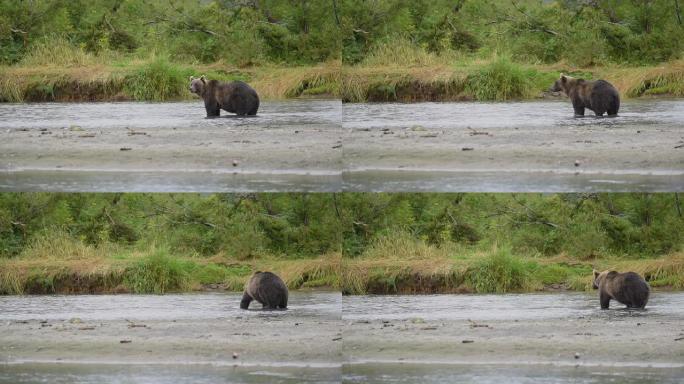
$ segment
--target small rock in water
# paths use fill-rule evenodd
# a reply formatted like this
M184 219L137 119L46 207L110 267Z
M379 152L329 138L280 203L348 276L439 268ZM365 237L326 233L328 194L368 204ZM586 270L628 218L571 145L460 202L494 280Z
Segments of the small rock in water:
M121 146L120 151L129 151L133 149L129 147L128 147L122 147Z
M240 355L236 352L233 352L232 357L233 359L237 359L239 356Z
M71 318L69 321L70 323L75 324L81 323L83 321L79 318Z
M463 146L462 151L472 151L475 149L472 147L464 147Z
M130 343L133 341L131 340L123 339L125 340L120 340L121 345L122 344Z
M462 340L462 343L466 344L467 343L474 343L474 340Z
M240 164L239 163L237 160L233 160L232 162L232 166L235 167L236 167Z
M77 125L71 125L69 128L70 131L83 131L83 128Z
M579 353L575 353L574 356L575 359L579 359L581 355Z

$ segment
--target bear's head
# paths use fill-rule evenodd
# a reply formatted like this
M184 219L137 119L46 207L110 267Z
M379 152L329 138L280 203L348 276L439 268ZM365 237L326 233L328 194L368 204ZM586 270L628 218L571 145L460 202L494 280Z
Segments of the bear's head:
M608 270L601 272L599 272L595 270L593 270L593 281L592 285L593 289L598 289L600 285L601 282L608 276L616 275L619 274L615 271Z
M200 78L194 78L194 76L190 76L190 83L189 88L190 92L194 93L200 96L202 96L206 84L206 80L205 76L201 76Z
M568 76L561 74L559 79L555 81L549 91L554 92L559 92L561 91L567 94L572 87L578 82L578 79Z
M592 288L594 289L598 289L600 281L599 282L599 278L601 275L602 274L595 270L593 270L593 277Z

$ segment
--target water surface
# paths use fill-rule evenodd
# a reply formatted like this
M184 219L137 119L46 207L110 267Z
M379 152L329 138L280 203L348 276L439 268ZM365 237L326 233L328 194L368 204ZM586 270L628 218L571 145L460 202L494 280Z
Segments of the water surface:
M487 103L481 102L344 104L344 126L348 131L344 144L344 184L349 191L468 192L583 192L684 191L684 100L625 100L617 118L574 118L569 100Z
M342 300L343 310L343 318L347 320L409 320L413 319L453 321L458 320L522 320L569 319L593 316L608 319L618 319L622 317L656 317L682 319L684 326L684 292L666 293L656 292L652 294L645 311L634 311L622 310L623 305L612 301L610 311L599 310L597 293L569 292L567 293L513 294L469 294L447 295L378 295L344 296Z
M336 292L290 292L287 311L260 311L258 303L254 302L246 312L238 307L243 294L233 293L208 293L152 295L50 295L0 296L0 321L57 320L67 320L78 318L83 321L132 320L203 320L233 317L267 317L283 319L298 316L325 319L335 319L341 317L341 294Z

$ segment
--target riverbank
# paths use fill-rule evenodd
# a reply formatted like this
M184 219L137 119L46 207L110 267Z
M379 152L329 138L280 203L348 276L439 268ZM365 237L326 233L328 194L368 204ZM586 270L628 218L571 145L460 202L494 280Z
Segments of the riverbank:
M343 67L340 90L340 96L344 102L384 102L457 101L528 100L555 97L547 91L561 73L592 80L604 79L614 84L624 98L651 97L684 97L684 59L654 66L632 67L614 66L582 68L561 63L550 65L518 64L504 57L495 58L488 60L468 60L451 63L439 62L424 65L404 66L393 64L374 65L364 64Z
M586 259L575 258L564 255L548 257L520 256L512 253L510 249L496 247L489 250L467 250L443 249L425 245L395 244L394 252L381 253L373 250L367 256L342 260L342 292L348 295L381 294L493 293L526 292L592 291L592 269L603 270L633 271L643 275L654 289L672 290L684 289L684 253L680 252L649 259L624 259L616 256Z
M546 92L560 73L591 79L605 79L614 84L625 98L650 97L684 97L684 59L651 66L632 67L615 65L584 68L561 63L549 65L521 64L502 57L435 62L412 66L382 63L342 66L338 60L309 66L285 66L271 65L238 67L220 62L197 65L173 63L162 57L152 57L146 60L138 59L88 62L70 65L20 65L0 67L0 102L77 101L152 101L185 100L193 97L187 90L187 77L205 75L209 78L225 81L238 80L246 81L255 88L263 100L269 100L300 97L321 97L340 98L345 102L493 101L542 99L557 96Z
M188 77L205 75L209 78L223 81L242 80L254 87L262 100L268 100L301 97L337 97L341 63L335 61L309 66L282 66L270 65L241 68L219 62L207 65L178 64L161 57L152 57L146 60L129 60L108 63L92 62L68 66L58 65L21 65L0 67L0 102L79 101L154 101L185 100L197 97L188 91Z
M312 288L339 289L339 274L340 256L336 254L323 255L317 258L283 259L272 255L246 260L240 260L220 254L207 258L175 255L164 249L151 249L147 251L128 251L111 247L107 249L82 246L81 249L68 248L62 254L26 256L0 260L0 294L84 294L107 293L161 293L203 291L242 291L252 273L259 270L273 272L281 276L291 290ZM60 244L72 248L74 244Z

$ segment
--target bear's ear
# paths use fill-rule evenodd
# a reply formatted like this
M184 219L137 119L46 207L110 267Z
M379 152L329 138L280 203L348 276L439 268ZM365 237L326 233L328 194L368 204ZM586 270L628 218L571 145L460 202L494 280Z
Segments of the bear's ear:
M203 83L206 83L206 79L205 75L202 75L200 78Z
M566 76L561 74L560 78L561 82L565 84L567 82L567 78Z
M189 79L190 81L194 80L194 76L190 76Z
M594 279L598 277L600 273L594 269L593 272Z

